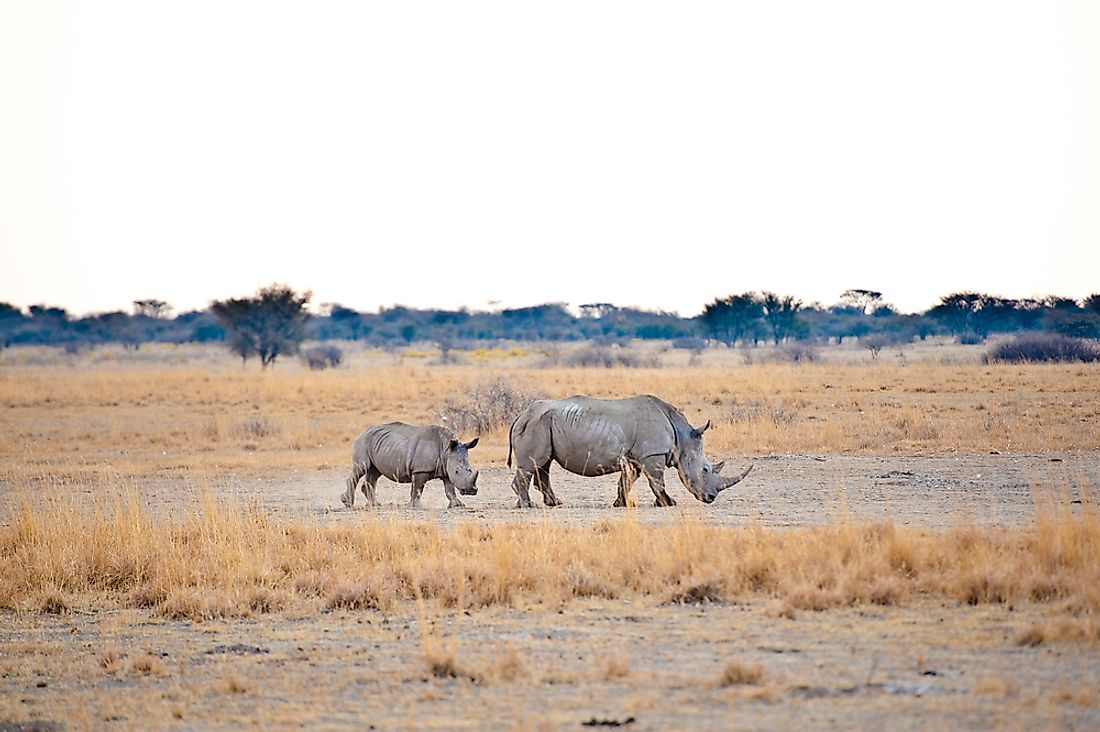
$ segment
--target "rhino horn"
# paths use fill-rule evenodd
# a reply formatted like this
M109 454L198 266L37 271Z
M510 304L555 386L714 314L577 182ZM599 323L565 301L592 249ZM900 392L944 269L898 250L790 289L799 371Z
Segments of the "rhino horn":
M725 477L722 478L722 484L718 491L724 490L738 483L746 477L753 469L754 465L750 463L750 464L739 476Z

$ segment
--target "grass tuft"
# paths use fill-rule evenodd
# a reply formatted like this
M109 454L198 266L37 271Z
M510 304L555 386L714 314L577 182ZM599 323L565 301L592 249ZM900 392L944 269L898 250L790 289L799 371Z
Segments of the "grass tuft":
M765 677L764 667L760 664L747 664L737 659L727 661L719 678L719 686L726 687L744 685L760 685Z

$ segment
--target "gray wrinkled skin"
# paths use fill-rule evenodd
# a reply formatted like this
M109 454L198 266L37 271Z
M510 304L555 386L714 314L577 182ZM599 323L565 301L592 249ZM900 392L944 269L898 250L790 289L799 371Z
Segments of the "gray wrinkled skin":
M719 492L741 481L752 469L751 465L738 476L726 477L720 475L724 462L712 467L704 455L702 437L710 423L694 429L678 409L654 396L644 395L624 399L606 400L582 396L574 396L559 400L541 400L531 403L517 418L511 427L508 466L512 466L512 452L516 459L516 472L512 486L518 497L517 507L532 507L528 487L533 478L547 506L561 505L551 488L549 471L552 461L574 474L591 477L620 472L618 496L612 506L628 506L630 489L641 474L645 476L655 496L655 506L672 506L676 503L665 491L663 475L665 467L675 467L683 484L694 497L705 503L713 503Z
M443 481L450 508L464 506L455 494L476 495L478 471L471 468L468 459L468 451L477 445L478 437L467 443L460 442L452 431L438 425L414 426L398 422L370 426L356 438L352 448L353 468L341 500L348 508L353 508L356 488L362 480L362 491L368 505L376 505L375 484L383 476L397 483L411 483L410 506L418 507L425 483L433 478Z

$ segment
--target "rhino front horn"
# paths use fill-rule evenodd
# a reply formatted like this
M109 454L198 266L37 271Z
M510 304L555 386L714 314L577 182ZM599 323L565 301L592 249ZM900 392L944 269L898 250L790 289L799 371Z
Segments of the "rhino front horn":
M738 483L742 480L752 471L754 464L751 463L740 475L727 478L723 476L722 486L718 491L724 490Z

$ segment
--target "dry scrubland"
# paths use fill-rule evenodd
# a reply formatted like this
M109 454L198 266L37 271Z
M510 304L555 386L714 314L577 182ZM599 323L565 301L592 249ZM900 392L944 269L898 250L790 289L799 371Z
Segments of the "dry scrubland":
M968 364L958 350L946 362L910 359L907 363L764 363L747 365L733 352L718 352L715 365L628 369L533 368L529 356L510 357L508 350L477 365L433 366L428 358L407 358L402 366L376 353L366 366L311 373L292 362L263 373L241 369L236 361L202 352L203 360L147 357L134 361L84 359L57 366L10 366L0 369L0 458L3 478L179 475L272 475L345 466L351 440L367 424L396 419L414 422L439 421L441 405L500 375L525 392L553 397L579 393L608 397L651 392L679 406L694 424L711 419L718 428L707 434L707 453L721 457L795 453L854 454L973 451L1040 452L1100 449L1100 370L1090 365L979 365L980 349L970 351ZM503 466L507 449L507 427L501 425L483 436L477 454L478 464Z
M183 510L166 515L133 487L168 476L202 486L226 476L271 477L343 469L351 440L364 424L385 419L434 420L441 404L500 374L522 389L547 395L656 393L681 407L693 422L715 420L706 442L712 459L791 453L867 455L966 452L1090 453L1100 449L1100 369L1090 366L982 366L955 352L950 359L884 359L872 364L831 356L812 364L747 363L738 354L706 355L701 366L630 369L539 368L522 348L437 366L418 356L358 354L347 368L313 373L289 364L261 374L214 354L162 351L133 358L86 354L58 363L39 352L5 356L0 372L0 474L4 503L0 533L0 723L45 720L81 727L288 725L567 728L616 722L633 728L769 726L869 727L889 718L896 727L1095 726L1100 723L1100 527L1090 486L1075 486L1084 504L1041 503L1030 526L938 529L844 522L799 529L709 526L684 516L661 526L638 520L651 506L606 514L582 526L536 520L439 525L421 515L354 513L352 522L329 526L307 516L294 520L200 489ZM501 466L508 446L504 427L486 433L474 463Z

